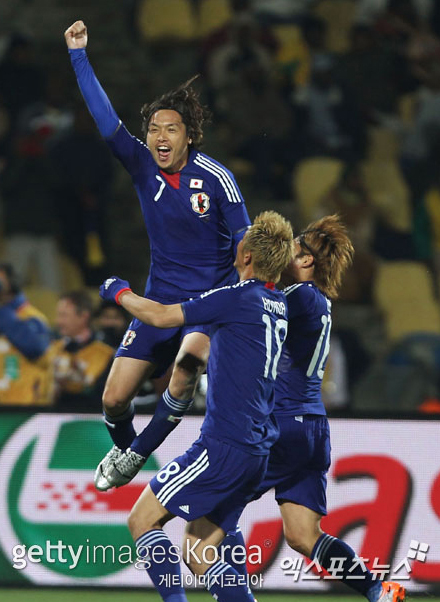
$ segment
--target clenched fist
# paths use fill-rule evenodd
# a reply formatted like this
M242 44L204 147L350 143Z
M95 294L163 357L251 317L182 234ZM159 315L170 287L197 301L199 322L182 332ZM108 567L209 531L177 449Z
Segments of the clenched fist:
M69 49L75 49L86 48L88 39L87 33L87 29L83 21L77 21L72 25L65 31L64 35L67 45Z

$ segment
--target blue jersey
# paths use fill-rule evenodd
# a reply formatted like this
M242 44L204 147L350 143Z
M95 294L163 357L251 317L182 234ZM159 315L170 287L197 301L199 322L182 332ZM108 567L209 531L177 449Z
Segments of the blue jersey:
M321 386L330 346L331 314L331 301L317 288L313 282L303 282L291 286L284 290L287 301L289 330L279 363L276 385L276 402L274 411L276 416L314 414L322 415L326 414L321 395Z
M277 366L287 331L286 300L282 291L268 289L260 280L247 280L232 286L207 292L199 298L182 304L186 325L211 323L211 347L208 365L208 388L205 419L201 428L202 435L207 435L254 454L263 455L268 453L270 447L278 437L278 428L270 415L274 404L274 384L277 373Z
M250 223L243 199L232 174L222 165L206 155L194 150L190 152L187 165L179 172L170 176L159 169L146 145L127 131L120 121L94 74L84 49L69 51L81 91L102 135L106 138L114 155L119 159L130 174L139 199L150 242L151 264L145 295L155 300L166 303L175 303L191 298L211 288L236 283L238 278L233 263L235 247L241 239Z

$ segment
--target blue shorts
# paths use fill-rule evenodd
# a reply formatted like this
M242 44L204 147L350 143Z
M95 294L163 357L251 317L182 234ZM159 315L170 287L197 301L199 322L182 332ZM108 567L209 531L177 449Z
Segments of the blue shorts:
M201 436L186 452L164 466L150 482L150 486L160 503L171 513L189 521L205 516L226 532L234 529L245 506L254 497L266 469L268 456L253 455L226 443L206 436Z
M153 377L156 378L162 376L173 362L178 352L183 337L192 332L200 332L209 336L210 329L210 325L192 326L185 326L177 328L172 328L162 329L144 323L137 319L133 319L130 324L114 357L128 357L143 360L155 364L156 368Z
M271 449L266 474L254 500L273 487L275 488L275 497L278 502L285 500L304 506L322 515L327 515L326 502L326 496L327 474L331 460L330 432L327 417L316 415L292 416L284 416L276 415L277 420L280 430L280 437Z

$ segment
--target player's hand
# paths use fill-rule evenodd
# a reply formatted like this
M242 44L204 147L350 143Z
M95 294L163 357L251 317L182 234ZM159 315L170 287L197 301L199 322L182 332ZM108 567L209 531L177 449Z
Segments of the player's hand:
M100 286L99 293L102 299L107 300L114 301L119 304L119 295L124 291L131 291L130 285L128 281L122 279L116 276L112 276L104 281L104 283Z
M88 39L87 29L83 21L77 21L67 29L64 34L65 39L67 45L69 49L75 49L86 48Z

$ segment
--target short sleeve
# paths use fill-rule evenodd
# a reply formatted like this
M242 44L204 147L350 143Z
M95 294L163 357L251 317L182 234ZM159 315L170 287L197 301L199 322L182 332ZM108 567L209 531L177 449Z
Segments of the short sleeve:
M236 298L237 294L237 290L232 287L225 287L218 289L214 289L203 294L199 297L181 304L184 315L186 325L211 324L231 322L237 310L238 304Z

